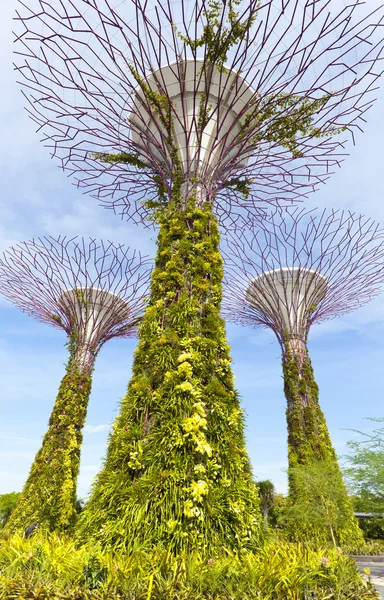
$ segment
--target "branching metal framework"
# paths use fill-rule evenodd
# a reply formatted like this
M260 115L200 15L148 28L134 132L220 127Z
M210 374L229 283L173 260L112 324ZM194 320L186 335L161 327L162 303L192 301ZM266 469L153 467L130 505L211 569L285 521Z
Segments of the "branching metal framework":
M254 222L244 223L243 229L226 235L223 252L225 264L225 295L223 308L226 318L244 325L269 327L274 331L285 353L288 338L292 350L299 350L305 347L309 330L313 323L327 320L359 308L381 292L384 279L384 231L371 219L349 212L329 210L319 211L293 208L285 210L277 209L257 227Z
M40 238L18 244L5 251L0 259L0 291L3 296L23 311L40 321L61 329L75 342L77 362L80 368L90 368L101 346L112 337L133 337L145 307L145 298L148 294L151 270L149 266L150 260L127 247L93 239L75 238L69 239L60 236L56 238L48 237Z
M17 66L30 114L43 135L43 141L82 188L115 211L141 222L151 210L143 200L157 199L159 182L170 197L177 165L181 160L185 195L197 187L206 198L215 199L215 211L223 224L245 209L255 212L267 202L298 200L324 182L345 154L345 141L363 126L366 111L372 104L376 81L381 73L383 8L370 11L357 0L336 9L332 0L249 0L238 4L225 0L219 22L215 26L210 0L133 0L129 4L114 0L32 0L22 5L17 18ZM95 158L95 153L114 154L124 152L129 163L107 163ZM310 132L296 116L305 106L315 109ZM238 25L252 23L226 52L225 45ZM282 143L288 118L295 140L293 151ZM177 150L165 125L164 119L171 123ZM230 9L239 14L231 25L227 24ZM207 26L214 34L207 43Z

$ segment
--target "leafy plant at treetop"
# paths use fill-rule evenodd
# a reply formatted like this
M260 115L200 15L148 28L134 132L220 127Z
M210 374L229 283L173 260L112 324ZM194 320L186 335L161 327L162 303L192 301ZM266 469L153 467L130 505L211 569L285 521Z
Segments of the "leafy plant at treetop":
M259 124L258 131L251 140L256 146L262 141L277 143L290 151L293 157L299 158L305 155L298 149L297 134L311 138L329 137L345 131L346 127L328 127L324 129L312 126L314 115L333 97L330 92L316 99L283 92L268 96L255 98L250 111L245 117L238 137L233 143L239 142ZM241 16L235 8L241 5L241 0L229 0L228 4L216 0L208 0L206 7L203 11L206 21L201 36L195 39L180 33L174 24L178 37L195 53L197 48L204 47L205 51L204 69L226 71L225 66L229 50L245 41L250 30L257 17L257 7L245 10ZM173 112L170 98L165 94L151 88L146 81L130 63L126 65L141 89L148 104L158 117L165 130L164 142L167 147L174 166L173 185L177 187L177 180L181 173L178 151L173 124ZM93 158L109 164L118 163L127 164L151 171L151 166L146 159L142 160L139 154L124 151L112 154L100 152L93 154ZM198 144L202 142L202 134L209 121L211 106L207 100L207 93L203 92L200 96L196 133ZM223 188L231 187L246 197L249 193L252 180L236 178L221 182ZM154 202L154 210L164 205L164 194L166 182L154 174L153 178L157 181L159 188L159 203Z
M236 7L240 6L242 0L230 0L226 3L216 0L208 0L206 7L203 12L206 19L206 24L203 28L203 32L199 38L193 39L178 32L179 38L194 51L200 47L204 47L207 60L207 62L213 65L221 71L226 70L224 66L230 48L237 44L241 43L252 26L257 16L257 8L251 8L247 10L248 14L242 21L238 11L236 11ZM223 22L227 22L227 27L223 26Z

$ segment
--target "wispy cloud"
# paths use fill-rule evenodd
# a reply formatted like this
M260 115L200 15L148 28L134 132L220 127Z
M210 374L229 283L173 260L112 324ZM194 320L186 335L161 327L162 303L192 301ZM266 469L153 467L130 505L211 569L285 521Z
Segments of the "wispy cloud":
M0 457L5 457L3 458L10 457L31 458L35 457L34 456L34 454L30 452L15 452L9 451L11 452L0 452Z
M92 473L94 474L98 472L100 468L100 465L98 464L92 464L90 465L86 465L82 466L82 470L83 472Z
M276 471L283 472L287 469L287 464L285 463L271 464L265 464L259 465L254 463L253 467L256 474L259 473L268 473L272 471Z
M3 441L4 440L9 440L24 443L37 443L41 440L30 438L28 438L20 436L2 436Z
M102 424L98 425L85 425L84 430L83 428L84 433L92 434L94 433L98 433L106 430L110 427L109 426L108 424Z

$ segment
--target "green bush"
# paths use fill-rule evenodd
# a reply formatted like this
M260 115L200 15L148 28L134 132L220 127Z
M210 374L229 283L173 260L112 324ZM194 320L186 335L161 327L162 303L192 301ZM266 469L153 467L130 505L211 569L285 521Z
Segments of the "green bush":
M342 546L343 551L348 554L353 555L384 555L384 541L369 540L365 541L360 541L354 544L347 544Z
M363 541L362 533L358 526L356 519L350 519L353 514L352 502L348 497L342 481L340 471L335 463L330 461L314 461L310 464L296 466L290 469L292 480L292 497L288 503L283 516L284 526L290 534L290 540L295 541L307 540L317 544L331 543L336 547L344 543L355 544Z
M0 495L0 528L4 527L8 521L17 504L18 500L20 496L20 492L13 492Z
M121 552L114 554L102 551L100 546L92 544L76 547L72 539L53 534L45 535L40 531L35 537L27 540L15 535L6 540L0 540L0 599L77 600L308 600L368 600L377 598L372 586L359 575L353 562L339 551L330 548L313 550L306 545L270 540L257 553L247 552L237 554L223 548L217 557L196 552L184 553L176 556L161 548L156 548L147 553L139 548L130 554Z

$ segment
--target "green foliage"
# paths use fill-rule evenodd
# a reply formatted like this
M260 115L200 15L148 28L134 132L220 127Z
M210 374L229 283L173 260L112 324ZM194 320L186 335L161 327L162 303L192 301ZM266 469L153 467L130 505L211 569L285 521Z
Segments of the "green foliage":
M314 460L311 464L299 465L291 468L290 472L292 485L290 492L293 500L287 507L284 513L285 526L290 533L291 539L301 540L305 531L305 539L320 543L332 542L335 547L350 542L358 543L362 538L361 533L358 529L356 522L353 518L352 503L346 494L339 470L335 465L326 461Z
M251 7L243 22L236 8L241 4L241 0L230 0L226 3L219 0L208 0L206 7L203 11L206 22L203 28L203 32L199 38L193 39L178 32L179 38L189 47L194 51L200 47L205 47L205 54L208 64L213 65L220 70L224 70L224 65L227 60L227 56L230 49L234 46L243 42L246 38L249 31L257 16L257 8Z
M149 167L147 164L140 160L138 156L133 153L121 152L113 154L103 153L96 153L92 156L95 160L99 160L103 162L111 164L118 163L128 164L136 167L140 169L144 169Z
M342 550L346 553L350 555L371 555L373 556L384 555L384 540L372 540L364 541L366 540L361 540L353 544L342 544Z
M330 438L325 419L318 402L319 392L315 379L310 359L307 352L302 360L298 354L293 354L289 349L288 343L283 362L284 390L287 402L288 445L289 461L289 468L302 464L311 463L314 458L336 462L336 456Z
M62 327L63 325L62 319L60 315L55 313L47 313L46 315L53 321Z
M282 494L274 494L274 501L268 516L269 525L277 529L282 527L284 523L284 517L285 511L289 502L287 497Z
M228 551L213 556L195 551L174 556L162 547L147 552L140 548L130 553L121 552L114 554L102 550L99 545L92 544L76 547L71 539L55 535L46 536L40 530L36 537L26 540L16 535L5 541L0 541L0 599L7 600L18 598L26 600L135 600L360 600L373 600L377 597L370 583L362 580L353 562L340 552L329 548L313 549L302 544L290 544L286 542L269 541L255 554L248 552L238 554Z
M176 198L168 209L159 215L160 227L156 265L153 272L149 304L139 331L139 343L134 360L133 375L111 434L107 457L79 523L79 534L82 540L91 537L108 545L131 548L137 543L149 545L163 543L173 552L189 547L230 548L255 547L259 542L261 519L257 489L253 482L243 434L243 414L234 388L230 356L223 322L219 315L221 298L222 267L217 223L208 204L200 208L191 200L185 209L180 209L180 199Z
M343 470L349 488L353 495L355 511L373 513L372 518L358 520L366 538L383 538L384 532L384 428L375 428L370 432L354 432L360 434L360 439L348 442L349 454L345 456L347 464ZM380 423L383 419L369 419Z
M260 498L260 506L264 521L267 526L268 523L268 517L271 510L274 504L275 496L275 489L273 483L269 480L264 480L256 483L258 490Z
M352 496L353 505L356 512L372 514L370 517L358 517L359 525L363 532L365 539L384 539L384 502L382 497L374 495L372 492L363 488L358 496Z
M372 517L367 518L357 517L358 519L359 526L363 533L364 538L367 540L383 540L384 536L384 517L382 513L373 513ZM355 511L360 512L356 505L354 501Z
M238 192L242 194L245 199L247 199L250 193L251 187L252 182L247 179L233 178L224 182L223 188L231 188Z
M18 500L20 496L20 492L13 492L0 495L0 528L4 527L11 515L17 504Z
M358 498L359 510L370 512L384 512L384 429L380 428L376 428L371 433L357 432L361 435L360 440L349 441L347 445L350 451L348 455L344 457L350 466L346 467L344 471L349 486L353 494ZM371 419L373 421L381 423L382 419Z
M41 527L51 531L62 531L73 525L76 515L76 481L78 476L82 438L81 431L85 421L88 402L91 389L91 375L87 372L79 372L74 357L77 341L71 340L69 345L71 351L66 374L62 380L53 410L50 417L48 430L43 439L42 445L36 456L17 505L6 526L10 531L18 530L22 531L33 522L37 521Z
M362 533L353 514L353 507L345 488L326 424L325 419L318 402L318 387L315 381L312 365L307 352L304 356L290 352L288 340L283 362L284 388L287 401L288 443L288 465L289 489L291 504L287 526L293 539L311 539L324 542L330 539L335 543L355 543L362 539Z
M165 131L165 140L173 165L173 190L177 195L181 182L181 168L175 134L169 97L151 88L143 77L136 71L132 65L128 64L128 68L141 89L146 101L150 107L158 117ZM162 191L162 182L160 185L160 191Z
M246 116L241 134L243 138L259 124L260 131L252 138L252 142L257 145L262 141L277 143L288 149L294 158L300 158L304 154L298 149L297 140L298 132L303 136L318 138L338 134L346 128L336 128L323 130L312 125L314 115L329 101L332 95L326 94L318 99L313 99L282 93L259 100L255 108Z
M79 303L79 304L83 304L85 307L87 304L87 299L85 291L83 289L75 287L73 291L74 291L76 298Z

